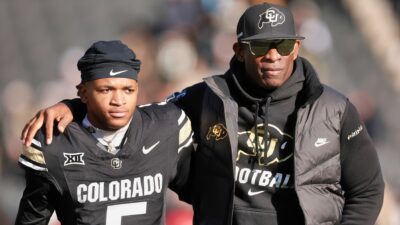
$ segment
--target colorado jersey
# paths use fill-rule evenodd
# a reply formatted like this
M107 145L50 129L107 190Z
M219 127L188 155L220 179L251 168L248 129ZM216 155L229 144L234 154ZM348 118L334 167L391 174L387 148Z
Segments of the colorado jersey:
M165 202L165 193L168 187L179 193L184 190L188 178L192 145L192 132L190 122L182 110L170 103L164 103L142 107L137 107L123 141L122 147L115 155L100 149L104 147L79 123L74 122L69 125L63 134L56 134L51 145L46 145L43 131L37 133L31 146L24 149L19 159L19 163L26 169L27 186L21 201L16 224L47 224L54 209L61 224L104 224L108 225L131 224L149 225L158 224L164 224Z

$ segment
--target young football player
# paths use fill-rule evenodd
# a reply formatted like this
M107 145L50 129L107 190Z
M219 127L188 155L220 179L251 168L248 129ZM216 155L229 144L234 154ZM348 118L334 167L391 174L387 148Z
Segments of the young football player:
M26 170L26 188L20 203L16 224L47 224L54 210L62 224L104 224L109 225L132 224L150 225L164 223L165 201L165 194L168 187L179 193L183 193L187 181L190 162L192 135L191 124L184 112L171 103L163 103L142 107L135 107L139 88L137 79L140 68L140 62L136 57L135 53L120 41L99 41L92 45L78 63L78 68L81 72L80 97L86 104L86 115L82 121L75 121L61 134L55 132L52 145L45 144L44 130L37 133L31 146L24 148L18 162Z

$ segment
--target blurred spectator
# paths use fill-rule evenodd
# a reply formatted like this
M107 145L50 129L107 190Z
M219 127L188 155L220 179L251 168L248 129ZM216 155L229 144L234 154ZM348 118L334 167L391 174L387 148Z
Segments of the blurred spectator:
M184 32L192 30L196 30L197 25L201 20L202 15L202 11L198 0L166 0L166 7L164 13L165 18L162 22L163 26L166 30L175 29Z
M320 17L320 9L315 2L307 0L298 0L293 2L289 5L294 14L296 30L298 30L299 34L306 37L302 42L301 54L308 59L309 59L319 73L319 78L328 84L332 84L328 65L329 63L328 56L332 54L333 43L330 30Z
M4 169L3 167L4 161L5 145L5 142L3 138L4 138L3 127L3 117L0 117L0 179L3 175ZM0 114L2 114L1 111Z
M166 225L192 225L192 221L193 213L191 210L183 209L174 209L169 211L168 210L166 217Z
M385 190L384 203L380 214L377 221L377 225L399 225L400 223L400 206L398 196L395 195L397 194L393 192L392 186L386 184Z
M390 2L391 2L395 13L399 20L400 18L400 1L396 0L390 0Z
M225 72L226 68L230 61L232 56L232 48L233 44L236 40L236 34L233 32L221 31L217 31L211 40L212 52L213 60L212 65L215 71L214 73L221 73Z
M192 225L193 218L193 211L191 205L188 204L184 202L179 201L177 194L169 190L168 192L167 190L167 201L166 199L167 204L166 221L166 225Z
M4 132L4 138L6 150L6 156L8 164L15 166L19 156L20 152L21 144L19 140L21 130L25 124L25 122L28 118L32 117L33 109L33 100L34 92L31 84L26 81L22 80L14 80L9 83L5 87L2 92L2 98L3 116L4 120L3 129L8 132Z
M385 137L386 130L385 125L383 121L375 98L368 93L370 92L363 90L354 90L348 96L350 100L356 107L360 115L360 117L364 122L368 131L377 146L381 140Z
M253 5L251 4L258 4L263 2L267 2L279 5L286 6L287 6L287 1L283 0L266 0L268 1L262 0L246 0L250 3L249 4Z
M175 31L170 31L162 34L159 40L158 47L158 51L156 57L156 61L159 68L159 75L165 87L157 92L158 96L163 99L173 92L178 91L190 84L200 81L202 75L203 77L205 72L209 71L204 71L197 51L192 41L184 35Z
M120 35L121 40L129 47L132 49L135 49L137 56L142 62L139 80L141 86L141 90L138 97L138 104L143 104L155 101L159 101L157 94L162 84L159 75L159 69L155 59L158 50L155 36L147 29L135 27L130 27L122 31Z
M192 42L182 34L177 32L172 31L170 32L166 32L160 37L159 48L157 55L156 61L160 68L160 74L163 80L170 81L174 81L178 82L184 79L190 79L191 76L187 76L193 71L197 64L198 56L195 48Z
M4 147L4 152L3 169L7 172L2 175L0 185L0 213L3 212L6 217L0 224L8 225L5 221L12 221L16 215L16 210L19 204L14 199L19 199L23 189L23 172L18 166L17 162L20 152L21 147L20 136L20 132L28 118L32 117L33 110L32 107L34 93L32 85L24 80L13 80L6 85L1 94L2 100L2 115L3 119L2 130L7 131L3 133Z
M81 47L70 47L61 55L58 61L58 69L59 74L55 78L45 82L41 82L38 89L39 91L39 97L37 102L36 107L41 108L48 105L52 105L60 99L69 98L73 98L77 96L77 91L75 86L79 84L80 80L80 74L77 68L76 63L81 56L83 55L84 51Z

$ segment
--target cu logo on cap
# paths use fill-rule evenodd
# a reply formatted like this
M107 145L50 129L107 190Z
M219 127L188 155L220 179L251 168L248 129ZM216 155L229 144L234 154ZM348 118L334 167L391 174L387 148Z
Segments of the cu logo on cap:
M285 22L285 16L282 12L275 8L272 7L268 9L263 13L259 15L260 19L259 18L258 28L261 30L264 25L264 23L268 24L270 23L272 27L282 24Z

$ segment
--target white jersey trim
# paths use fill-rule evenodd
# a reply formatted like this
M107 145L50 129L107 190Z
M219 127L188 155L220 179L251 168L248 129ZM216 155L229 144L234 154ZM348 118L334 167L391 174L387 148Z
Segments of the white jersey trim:
M48 169L43 167L38 166L20 157L18 161L25 166L26 166L32 169L39 171L48 171Z

